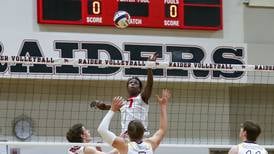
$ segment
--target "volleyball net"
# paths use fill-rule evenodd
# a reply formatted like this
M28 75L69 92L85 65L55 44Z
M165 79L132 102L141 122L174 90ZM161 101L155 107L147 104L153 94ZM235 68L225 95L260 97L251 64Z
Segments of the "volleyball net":
M163 143L170 144L230 145L239 143L238 135L240 124L246 120L253 120L258 122L262 128L262 132L257 143L264 145L271 145L274 141L273 135L274 123L274 66L254 65L212 64L164 62L130 61L88 59L59 59L32 57L15 57L1 56L0 77L0 121L1 125L0 132L0 139L5 142L21 142L20 135L26 142L45 142L52 143L67 142L65 135L68 130L73 124L82 123L90 130L93 144L102 141L96 129L107 111L90 108L90 103L94 100L101 100L109 104L115 95L127 97L126 82L129 76L138 76L145 86L146 80L146 70L152 67L154 74L154 81L152 95L149 101L149 115L148 128L152 134L159 128L159 107L154 96L161 93L162 88L168 88L172 93L168 110L168 118L169 124L168 131ZM110 129L119 135L121 130L120 121L120 115L118 112L112 121ZM23 122L18 124L19 119L25 119L31 121L30 127L26 126Z

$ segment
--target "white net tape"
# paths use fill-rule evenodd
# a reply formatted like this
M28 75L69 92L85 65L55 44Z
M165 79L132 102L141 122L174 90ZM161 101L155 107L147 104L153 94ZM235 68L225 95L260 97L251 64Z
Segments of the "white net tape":
M171 103L168 111L169 117L169 127L167 135L163 143L173 147L186 145L190 147L194 146L211 148L222 147L228 149L231 145L239 142L238 136L239 124L246 120L253 120L259 122L263 130L258 142L265 145L271 145L274 141L273 135L274 121L274 65L250 65L183 63L175 62L128 61L114 60L82 59L55 59L43 57L0 56L1 67L5 67L6 70L2 72L0 83L0 121L1 125L0 132L1 141L8 141L1 144L17 145L20 140L16 136L14 130L14 124L15 120L23 115L30 118L32 122L32 132L31 137L26 140L32 143L25 144L47 143L55 145L64 143L67 144L65 137L66 133L71 126L76 123L83 123L87 128L91 130L92 140L92 144L101 140L96 130L102 118L106 112L89 108L90 102L96 99L109 103L114 96L127 96L126 91L126 79L131 75L125 75L121 72L110 74L101 74L83 75L81 71L85 68L91 67L97 67L103 69L110 67L111 68L127 69L138 68L144 69L151 68L155 71L158 69L163 69L163 75L154 74L153 94L149 101L150 102L149 119L149 128L152 134L157 130L159 122L159 108L154 97L155 94L159 94L163 88L169 88L172 92ZM58 67L70 65L79 69L79 73L59 73L54 72L50 74L38 72L39 73L31 73L29 68L34 68L37 64L46 66L55 69ZM116 134L120 134L120 115L119 114L113 119L111 128ZM168 70L182 71L186 71L186 75L182 76L170 76L166 75ZM13 72L10 68L21 64L26 68L26 72ZM197 71L209 71L208 75L203 77L197 78ZM243 72L237 78L229 78L229 75L238 72ZM145 82L146 74L141 74L141 80ZM215 72L221 74L219 78L213 77Z

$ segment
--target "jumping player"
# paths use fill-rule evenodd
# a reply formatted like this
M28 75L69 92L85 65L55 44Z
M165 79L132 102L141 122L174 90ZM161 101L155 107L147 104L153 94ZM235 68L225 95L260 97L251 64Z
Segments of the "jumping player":
M66 135L66 137L69 142L78 143L89 143L91 140L91 138L89 130L84 127L82 123L81 125L80 123L72 126L69 130ZM107 154L103 152L102 152L91 146L73 146L68 149L68 154ZM112 152L106 153L109 154L117 154L119 153L115 150L110 151Z
M128 142L121 137L117 137L113 132L109 131L109 128L110 122L115 112L119 111L119 110L123 105L122 98L120 97L115 97L113 100L111 108L106 115L100 124L98 128L98 133L102 136L103 140L111 145L118 150L120 154L153 154L156 148L157 148L164 137L166 133L168 125L167 122L167 111L168 101L170 97L170 93L168 90L164 89L162 92L162 96L161 97L157 96L158 101L160 106L160 126L158 131L151 137L143 140L143 137L145 129L142 123L138 120L134 120L129 122L128 129L127 129L130 141L131 142Z
M259 125L251 121L246 121L242 124L241 124L239 136L242 141L243 142L231 148L228 154L267 154L268 152L261 146L256 143L257 138L260 134L261 133L261 129Z
M121 123L122 131L120 135L125 137L126 139L127 135L127 127L130 121L135 120L140 120L144 126L145 130L145 136L148 136L149 134L147 127L148 125L148 114L149 108L148 101L150 97L152 92L153 82L153 75L152 70L150 67L147 71L147 80L146 85L143 91L142 92L143 85L142 87L142 83L138 77L132 77L128 79L127 83L128 99L125 101L123 101L123 105L120 110L121 112ZM106 104L102 102L98 101L96 101L96 107L102 110L108 110L112 107L111 106L110 104ZM156 52L153 56L149 57L148 61L155 61L157 58L158 54Z

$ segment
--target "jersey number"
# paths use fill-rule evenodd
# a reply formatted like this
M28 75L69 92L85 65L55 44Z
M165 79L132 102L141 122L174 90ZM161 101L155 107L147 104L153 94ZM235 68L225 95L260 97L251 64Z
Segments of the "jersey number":
M131 98L128 100L130 101L129 106L129 108L132 108L133 103L133 99Z
M246 154L253 154L252 152L253 151L250 150L246 151ZM261 153L261 151L256 151L254 154L262 154Z

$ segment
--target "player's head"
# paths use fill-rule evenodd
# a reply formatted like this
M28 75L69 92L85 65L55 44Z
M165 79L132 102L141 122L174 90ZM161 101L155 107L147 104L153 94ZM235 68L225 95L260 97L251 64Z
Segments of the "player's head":
M128 129L127 132L129 137L131 141L133 141L137 142L142 140L144 133L145 130L143 124L142 125L141 121L137 120L135 120L131 121L128 125Z
M129 78L127 82L127 89L130 96L138 95L141 91L142 89L142 84L141 80L137 77L134 76L134 77Z
M245 122L241 124L240 133L239 135L242 140L245 141L250 141L254 142L256 141L258 136L260 135L261 131L261 129L259 125L251 121L245 121Z
M84 127L84 125L79 123L80 124L76 124L72 126L69 130L66 135L67 140L70 142L75 142L86 143L90 141L91 139L91 138L89 130Z

